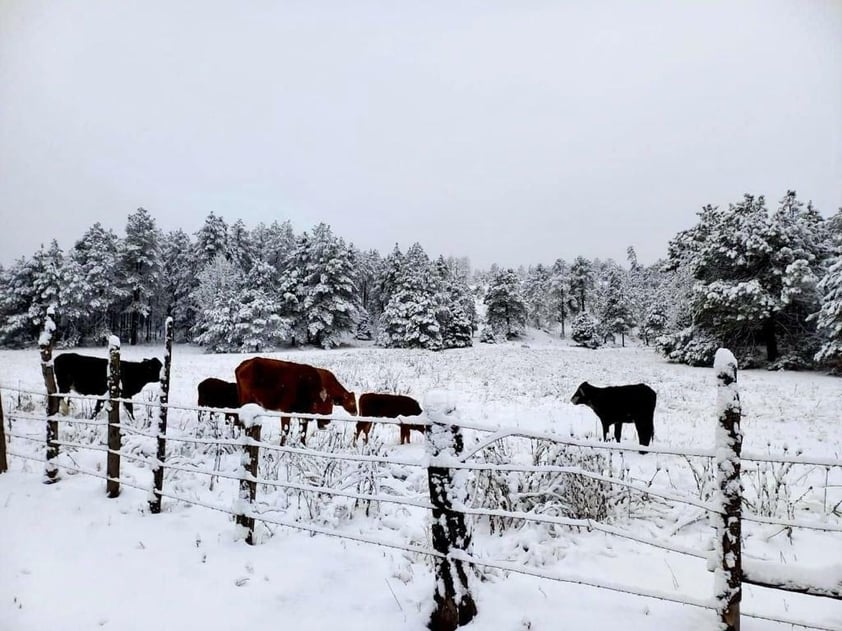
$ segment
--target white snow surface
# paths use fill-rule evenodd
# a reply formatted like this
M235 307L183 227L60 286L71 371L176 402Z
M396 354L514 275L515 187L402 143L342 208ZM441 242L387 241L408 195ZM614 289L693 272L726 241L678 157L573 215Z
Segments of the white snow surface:
M120 498L106 499L104 481L63 470L58 484L43 485L43 465L10 456L10 472L0 475L0 631L117 629L121 630L328 630L425 630L432 604L432 562L421 555L279 527L260 525L257 546L247 546L228 514L164 498L161 515L147 512L148 492L124 486ZM651 350L638 347L585 350L531 331L527 344L484 345L438 353L365 347L263 354L330 368L350 390L407 393L420 401L447 402L464 422L593 438L602 435L598 420L588 408L568 403L581 380L601 386L645 382L658 391L654 444L713 448L717 428L715 370L668 364ZM704 561L600 533L530 525L491 535L481 519L473 521L473 557L522 564L549 574L579 576L697 599L713 599L714 580ZM498 571L483 571L487 580L470 582L480 614L466 629L473 631L516 631L573 628L584 630L716 629L713 611ZM743 412L744 451L842 458L839 405L842 380L814 373L751 371L739 372L738 386ZM777 577L790 567L798 581L818 576L822 585L838 583L841 546L838 534L794 529L790 538L780 527L743 522L744 552ZM338 501L318 525L384 541L429 547L429 510L383 504L371 514ZM695 508L655 501L640 510L612 517L611 524L644 537L672 542L704 552L711 550L716 525ZM842 601L744 586L742 611L787 616L842 630ZM211 376L233 381L233 370L248 354L208 355L193 347L178 345L173 350L171 404L195 406L197 383ZM842 500L842 470L830 469L826 496L824 467L795 466L787 480L800 491L816 486L791 506L791 517L804 521L841 523L827 508ZM633 480L697 498L702 492L684 458L634 452L622 456ZM168 472L164 490L228 510L237 500L237 481L220 478L210 491L207 478ZM0 386L43 391L38 350L0 351ZM423 437L413 432L411 445L398 445L398 428L386 424L371 431L379 455L424 462ZM335 440L351 453L369 453L349 444L354 424L335 421L319 432L311 422L309 446ZM213 450L194 455L193 446L168 442L168 456L183 465L210 469ZM60 462L104 473L104 453L64 449ZM156 410L140 404L155 399L156 386L149 385L135 398L136 424L153 433ZM406 494L423 500L426 487L424 469L401 469ZM151 481L150 467L123 459L121 477L146 489ZM14 404L31 405L30 414L43 414L41 398L2 392L7 419ZM195 412L170 409L169 428L176 433L196 428ZM298 500L272 516L308 524L306 501ZM124 449L142 456L154 455L154 443L141 436L125 436ZM13 419L11 432L43 437L44 423ZM12 437L10 450L43 458L43 445ZM743 617L743 631L784 630L791 626ZM163 355L163 347L123 347L125 360ZM764 479L754 463L742 462L747 495ZM278 443L277 419L263 418L263 440ZM636 442L633 426L625 425L623 442ZM221 470L236 472L236 460L222 460ZM79 349L80 353L107 356L107 349ZM76 415L91 404L75 401ZM467 448L479 437L466 432ZM528 452L517 457L528 464Z

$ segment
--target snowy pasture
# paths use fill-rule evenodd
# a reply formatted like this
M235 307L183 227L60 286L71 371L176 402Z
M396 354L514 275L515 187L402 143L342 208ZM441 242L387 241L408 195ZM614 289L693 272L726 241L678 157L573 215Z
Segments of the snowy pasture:
M126 486L117 500L106 500L103 481L63 470L59 484L42 485L42 464L10 457L11 472L0 476L0 519L5 537L0 549L0 627L3 631L113 629L333 629L424 629L432 606L433 566L424 556L265 524L259 528L260 545L249 547L238 537L229 514L166 499L161 516L148 513L146 492ZM266 354L329 368L350 390L405 393L420 399L433 388L456 392L463 422L590 438L601 437L600 425L589 408L569 404L571 394L584 379L597 386L644 382L658 391L654 445L708 449L714 445L716 387L713 370L671 365L644 347L584 350L535 334L528 345L496 345L434 353L368 347ZM640 587L699 600L711 598L714 582L703 561L599 533L542 524L502 524L472 517L475 557L521 564L539 571ZM716 617L709 610L482 568L471 583L480 614L466 629L502 631L557 629L715 629ZM842 459L842 380L816 374L743 371L738 381L743 408L744 452L804 454ZM279 489L260 485L257 504L268 516L389 542L429 546L429 510ZM841 524L842 470L743 462L743 481L752 512L828 524ZM262 477L366 493L393 494L421 501L427 492L423 467L339 463L267 453L260 462ZM707 554L715 531L702 510L624 492L611 495L606 522L646 538L672 542ZM832 582L840 579L841 534L744 523L744 554ZM628 452L606 456L601 466L636 483L696 498L708 499L713 484L704 460ZM842 602L745 586L742 611L791 617L842 630ZM375 426L370 446L351 445L353 423L334 422L319 432L311 423L309 447L341 452L386 455L423 463L423 437L413 432L411 445L398 445L397 427ZM174 349L170 403L194 406L198 381L211 376L233 380L233 370L247 355L206 355L191 346ZM193 501L230 509L236 496L234 480L168 469L164 490ZM235 472L238 456L229 448L169 441L167 461L182 467ZM43 391L37 351L0 351L0 387ZM12 433L43 437L44 424L15 418L16 411L42 413L43 398L3 391L3 405ZM151 438L126 434L123 449L140 460L121 464L125 482L148 489L152 475L143 459L155 454ZM221 419L199 422L194 411L171 409L169 422L172 434L208 438L229 432ZM102 452L64 449L60 462L103 473L105 460ZM101 445L103 427L62 424L62 440ZM496 454L526 465L535 457L536 443L524 439L510 441ZM42 458L44 445L12 436L11 451ZM162 356L161 348L123 348L123 359ZM136 405L135 428L148 432L155 412ZM743 630L790 629L771 621L743 618ZM276 423L265 424L264 441L278 442ZM157 389L151 385L134 400L154 402ZM633 425L625 425L623 441L636 441ZM89 402L76 402L75 415L83 414ZM105 357L105 348L82 351ZM480 436L467 432L469 448Z

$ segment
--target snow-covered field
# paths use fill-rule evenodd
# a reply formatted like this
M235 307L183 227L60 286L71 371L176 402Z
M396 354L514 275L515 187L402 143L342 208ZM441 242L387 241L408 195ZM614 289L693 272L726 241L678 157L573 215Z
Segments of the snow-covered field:
M11 472L0 476L0 630L173 629L424 629L430 612L433 581L430 562L417 555L273 526L260 528L261 544L251 548L239 539L228 514L165 499L162 515L148 514L145 493L125 486L119 499L106 499L102 480L64 472L58 485L41 484L42 465L11 458ZM568 402L581 380L597 385L646 382L658 391L654 444L710 449L714 440L716 391L713 370L669 365L651 351L640 347L584 350L535 333L527 345L485 346L438 353L361 348L269 354L329 368L351 390L407 393L420 399L434 387L456 392L463 422L594 437L602 433L591 410ZM525 564L543 571L613 582L702 599L712 596L713 579L704 562L599 533L530 525L491 534L485 521L475 522L474 555ZM535 629L714 629L716 616L710 611L581 586L487 571L472 583L480 614L468 629L495 631ZM744 452L803 453L842 459L842 380L817 374L746 371L738 375L743 408ZM259 489L258 499L277 516L389 541L429 546L428 512L390 505L366 507L345 499ZM378 490L422 498L427 487L423 469L391 467L387 480L369 467L331 467L271 456L261 463L263 475L357 490L368 483ZM842 557L841 535L744 524L746 554L798 568L824 568L827 577ZM642 535L707 551L714 531L697 509L633 497L611 515L610 523ZM776 516L840 524L842 470L830 470L826 495L824 468L794 467L783 475ZM698 483L684 458L630 452L611 462L634 480L695 498L709 490L709 482ZM842 602L745 586L742 611L785 615L842 629ZM233 370L246 355L206 355L189 346L175 347L170 403L194 405L197 383L208 375L233 380ZM423 439L413 432L413 444L400 446L396 427L376 426L370 447L350 446L352 424L335 422L310 437L309 446L424 460ZM208 478L169 470L164 488L182 496L230 509L234 501L234 481ZM0 351L0 387L43 390L37 351ZM170 442L168 456L177 464L232 471L237 455ZM198 424L193 412L171 411L170 426L176 433L212 436L212 427ZM757 500L757 488L782 469L744 463L746 496ZM102 471L105 457L97 451L63 453L62 462ZM124 479L147 488L151 477L148 467L123 461ZM63 428L62 439L99 443L101 428ZM153 452L149 438L129 436L123 448L144 458ZM6 414L19 403L41 412L41 400L2 393ZM44 425L15 419L12 432L42 436ZM42 446L12 437L13 451L41 456ZM790 626L744 618L743 630L786 629ZM125 348L124 360L162 354L160 348ZM268 425L264 440L277 442L277 427ZM634 427L626 425L623 441L635 441ZM138 426L151 421L136 404ZM135 400L155 398L152 387ZM527 446L515 456L528 462ZM105 348L83 351L105 356Z

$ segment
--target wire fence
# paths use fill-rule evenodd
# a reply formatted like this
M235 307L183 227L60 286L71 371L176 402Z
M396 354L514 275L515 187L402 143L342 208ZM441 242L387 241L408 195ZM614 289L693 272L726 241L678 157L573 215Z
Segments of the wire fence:
M149 431L128 422L111 422L13 410L8 413L8 439L115 456L154 470L158 468L192 476L225 479L238 483L241 491L229 507L138 483L123 476L107 474L53 458L39 458L16 449L7 451L9 456L79 473L176 501L203 507L240 518L422 555L446 565L457 563L587 586L723 612L723 604L719 594L707 599L614 583L600 579L561 574L506 561L482 558L455 543L456 536L441 538L432 533L433 547L378 538L302 521L276 517L284 508L262 506L242 490L259 486L372 503L386 503L463 518L498 518L528 523L595 531L708 562L712 554L672 541L663 541L590 518L584 519L515 510L471 506L452 489L441 497L419 494L412 496L375 492L364 492L256 475L242 466L233 471L204 468L199 460L192 464L143 455L120 448L76 440L61 440L47 432L37 435L12 430L17 421L46 424L59 420L62 425L118 430L121 435L197 446L214 447L241 454L241 463L246 463L251 452L314 460L426 469L433 490L435 475L443 475L452 484L452 475L463 473L497 476L512 474L557 475L585 478L601 484L619 487L641 498L653 497L671 503L688 505L721 520L730 516L722 498L711 501L575 466L549 464L533 465L477 461L484 452L507 440L522 439L573 448L609 452L645 452L685 458L719 459L717 448L703 449L674 446L631 446L587 440L552 433L490 427L462 422L457 418L412 417L411 424L450 435L446 458L429 446L422 460L371 453L351 453L276 444L253 438L242 429L239 438L210 438L169 431ZM104 399L114 406L127 402L159 411L170 410L200 414L242 414L242 408L215 408L108 397L62 394L73 399L93 402ZM841 460L798 454L738 454L743 461L831 468L842 467ZM754 523L827 532L842 532L842 524L766 516L742 511L738 519ZM285 417L346 423L367 422L384 425L403 425L403 419L271 412L263 410L256 415L269 420ZM809 628L840 631L837 627L781 616L741 611L742 616ZM0 388L3 392L47 398L46 392ZM476 443L468 449L462 449L464 431L476 432ZM840 598L840 594L830 590L830 597ZM806 587L793 581L795 587Z

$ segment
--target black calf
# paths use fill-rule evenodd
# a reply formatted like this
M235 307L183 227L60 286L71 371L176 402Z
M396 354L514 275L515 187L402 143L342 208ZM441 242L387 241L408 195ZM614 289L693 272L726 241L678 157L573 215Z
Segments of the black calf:
M107 391L108 359L82 355L74 353L64 353L55 357L54 366L57 385L59 392L65 394L71 390L84 395L104 395ZM151 358L140 362L120 361L121 397L128 399L137 394L146 384L159 380L162 363L158 358ZM96 402L93 416L97 416L105 401L101 399ZM129 417L133 419L133 408L131 402L125 402L124 405Z
M600 419L603 429L603 440L607 440L608 429L613 423L616 442L621 440L622 423L634 422L641 445L648 446L654 433L653 422L654 411L656 404L656 391L644 384L627 385L599 388L584 382L579 387L571 399L572 404L584 404L591 408Z
M197 390L199 407L223 408L240 408L238 395L237 384L233 382L229 382L215 378L207 378L198 384ZM231 413L225 413L225 420L229 422L233 422L237 420L237 414Z

